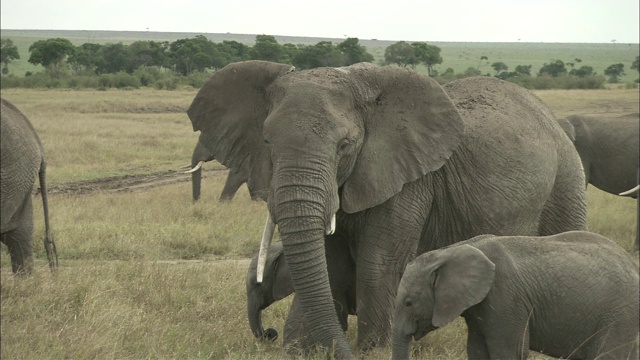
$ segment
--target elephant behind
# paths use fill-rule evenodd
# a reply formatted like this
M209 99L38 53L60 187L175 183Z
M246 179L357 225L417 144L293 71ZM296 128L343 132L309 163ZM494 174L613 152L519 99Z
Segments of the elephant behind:
M45 225L45 238L44 243L50 267L52 271L58 266L57 252L51 232L49 220L46 181L46 161L43 148L35 130L27 118L13 104L1 98L0 125L0 199L0 240L7 245L10 254L13 272L17 274L30 273L33 269L33 220L32 191L37 176L39 181L43 205Z
M635 187L638 183L638 171L640 159L640 118L638 112L617 117L572 115L566 118L558 120L564 131L573 142L582 162L585 173L585 184L591 184L601 190L617 195ZM638 198L637 192L632 192L627 196Z
M359 348L366 349L388 343L394 298L404 267L417 254L485 233L539 235L586 229L585 182L578 155L547 107L530 92L514 84L488 77L466 78L440 87L434 80L413 71L362 63L342 68L319 68L297 72L291 66L255 60L230 64L213 75L196 96L187 113L200 140L224 166L237 166L249 158L252 182L268 205L267 236L277 223L295 291L294 305L301 308L313 343L332 350L337 358L351 358L351 350L335 309L331 274L338 265L328 261L327 238L348 245L348 257L355 265Z
M637 112L617 117L575 115L557 120L574 145L581 159L585 175L585 185L591 184L597 188L611 194L631 197L637 199L636 238L634 242L634 247L637 252L640 248L640 199L638 195L638 184L640 184L640 116Z
M639 278L637 264L627 252L612 241L594 233L575 231L544 237L504 236L484 235L421 255L407 265L399 287L395 304L393 328L393 359L409 359L411 338L418 340L437 328L443 327L459 316L464 317L468 328L467 351L469 359L527 359L529 349L565 359L637 359Z
M192 196L194 201L199 200L201 192L201 187L202 167L204 163L215 159L208 149L199 142L195 146L192 156L191 169L185 172L192 174ZM227 201L231 201L241 186L248 181L250 172L249 161L245 161L238 167L229 169L224 188L219 197L219 202ZM253 191L249 185L249 192L252 199L257 200L258 196Z

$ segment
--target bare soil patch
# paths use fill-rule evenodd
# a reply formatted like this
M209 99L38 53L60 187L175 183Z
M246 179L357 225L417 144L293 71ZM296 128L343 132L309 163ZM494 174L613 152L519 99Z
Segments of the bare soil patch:
M146 174L137 174L102 178L83 181L71 182L49 186L48 191L49 195L64 194L78 195L89 194L95 192L121 192L145 190L156 187L170 185L191 180L191 174L186 174L182 171L165 171L165 172ZM211 169L202 171L202 178L222 176L226 176L228 169ZM39 194L40 190L38 187L34 193Z

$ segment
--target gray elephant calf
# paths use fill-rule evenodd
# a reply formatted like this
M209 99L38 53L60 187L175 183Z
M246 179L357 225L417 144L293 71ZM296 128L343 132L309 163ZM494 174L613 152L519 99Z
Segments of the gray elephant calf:
M407 265L397 293L393 326L393 359L409 359L411 337L417 340L434 330L447 324L460 315L464 317L468 328L467 353L471 359L519 359L527 357L529 349L557 357L576 359L637 359L639 275L638 268L628 253L611 241L597 234L575 231L544 237L504 236L482 235L451 246L423 254Z
M247 305L249 324L255 337L262 340L275 340L278 336L278 332L272 328L264 329L262 325L261 312L275 302L286 297L294 292L293 283L281 241L270 246L263 276L263 281L258 285L257 280L257 273L258 253L254 255L246 275ZM355 288L355 268L345 248L349 245L334 238L327 238L326 242L327 254L327 262L336 266L329 273L333 297L342 328L346 331L348 314L355 315L356 311ZM298 300L294 298L285 328L285 346L305 351L313 344L304 334L308 334L308 327ZM298 342L294 345L291 341Z
M32 272L33 264L33 221L32 192L36 177L39 178L42 199L43 203L46 237L44 242L51 270L57 268L57 255L50 228L48 212L47 191L45 177L46 162L42 145L32 125L24 114L8 101L1 99L0 126L0 240L7 245L11 258L13 272L19 274Z

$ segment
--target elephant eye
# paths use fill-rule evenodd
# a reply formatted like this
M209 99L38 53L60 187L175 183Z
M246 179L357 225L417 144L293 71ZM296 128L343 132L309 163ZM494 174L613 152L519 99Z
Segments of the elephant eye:
M345 151L350 147L351 143L348 139L344 139L339 143L338 148L338 152L340 153Z
M405 298L405 306L407 307L411 307L413 306L413 302L411 298L407 298L406 300Z

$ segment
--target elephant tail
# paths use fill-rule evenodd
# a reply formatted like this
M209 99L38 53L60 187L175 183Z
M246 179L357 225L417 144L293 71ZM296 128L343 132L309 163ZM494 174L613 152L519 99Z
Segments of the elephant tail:
M56 246L51 231L48 207L48 192L46 186L46 162L43 155L41 166L39 172L39 180L43 205L45 228L45 235L44 244L50 268L53 273L58 268L58 258Z

